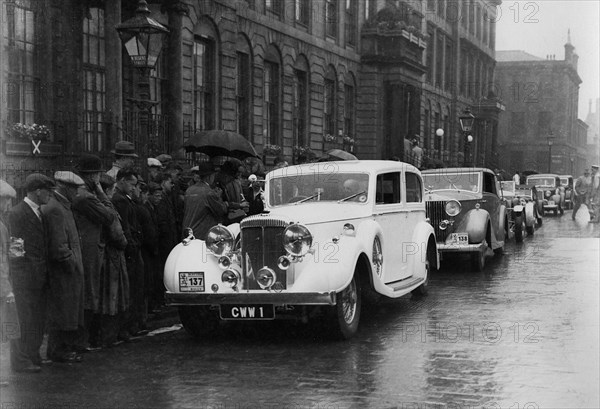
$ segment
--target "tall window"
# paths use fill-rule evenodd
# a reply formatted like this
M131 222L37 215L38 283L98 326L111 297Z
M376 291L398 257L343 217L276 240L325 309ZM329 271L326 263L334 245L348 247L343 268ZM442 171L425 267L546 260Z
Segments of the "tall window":
M349 78L344 86L344 131L345 135L353 139L355 138L355 103L356 99L355 92L354 82L352 78Z
M294 143L299 146L304 146L309 144L307 136L308 106L308 75L306 70L298 68L296 67L293 88L293 121Z
M295 19L298 24L305 26L309 26L310 14L310 0L295 0Z
M328 37L337 38L338 19L337 10L337 0L326 0L325 7L325 12L326 34Z
M150 72L149 82L150 86L150 100L160 102L154 108L154 113L161 115L163 112L163 107L162 105L167 99L165 94L166 90L166 85L167 80L166 75L167 70L165 66L166 62L166 51L164 46L154 67Z
M423 146L422 144L423 149L429 150L430 148L430 135L431 131L430 120L430 108L429 110L428 108L424 110L423 127ZM426 104L429 105L429 103Z
M469 14L468 19L469 27L469 31L471 34L475 34L475 5L473 1L471 0L469 4Z
M99 151L105 148L104 143L103 125L104 119L106 90L105 83L105 74L106 68L105 55L104 10L99 8L90 8L88 18L83 19L83 103L85 119L84 130L83 149L87 151Z
M326 76L324 85L324 130L325 134L336 136L336 119L335 115L336 97L336 74L332 67L330 67Z
M376 0L365 0L365 20L367 20L376 14Z
M193 55L194 67L194 121L195 129L199 130L206 129L213 129L215 125L214 117L215 109L215 70L214 66L215 52L214 41L206 37L196 36L195 39Z
M426 77L426 81L431 84L433 83L434 67L435 33L433 27L428 25L427 33L429 38L428 37L428 42L426 52L426 64L427 68Z
M453 57L453 46L452 42L448 39L446 39L445 50L445 78L444 89L447 91L451 91L454 84L455 86L453 71L454 64L453 63L454 58Z
M267 131L265 143L281 145L283 141L281 134L281 111L280 102L281 84L280 77L281 75L279 58L276 50L270 49L264 63L264 89L263 93L264 97L265 120L264 129Z
M345 23L346 39L347 44L352 45L356 45L357 41L357 32L358 34L357 25L357 12L358 2L355 0L346 0L346 19Z
M438 16L443 19L445 18L445 0L438 0Z
M444 36L438 33L437 39L436 54L436 84L435 82L436 87L443 88L444 64Z
M34 63L35 55L35 13L27 7L28 2L7 3L6 2L6 21L2 22L2 29L5 40L7 55L4 67L0 67L7 73L7 101L8 121L12 123L22 123L33 124L35 120L39 79L35 75Z
M282 15L284 2L281 0L265 0L265 10L270 13L280 16Z
M251 140L250 123L250 112L251 70L250 57L248 53L237 51L237 77L236 90L237 112L237 129L238 133Z

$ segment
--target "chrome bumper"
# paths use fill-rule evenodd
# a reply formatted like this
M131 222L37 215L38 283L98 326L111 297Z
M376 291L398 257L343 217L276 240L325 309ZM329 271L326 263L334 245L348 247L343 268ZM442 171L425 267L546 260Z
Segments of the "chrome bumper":
M318 293L278 293L274 292L254 293L243 292L222 294L208 293L201 293L187 294L167 292L165 294L166 304L171 306L188 305L210 305L233 304L239 305L244 304L304 305L336 305L336 292Z
M482 251L486 247L484 243L474 244L463 245L451 244L444 244L438 243L437 247L439 252L442 253L447 252L445 253L454 252L478 252Z

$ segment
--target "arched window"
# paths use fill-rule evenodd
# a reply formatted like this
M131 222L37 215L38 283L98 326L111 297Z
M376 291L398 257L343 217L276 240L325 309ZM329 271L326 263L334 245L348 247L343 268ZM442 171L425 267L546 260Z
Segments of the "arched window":
M264 118L264 130L266 131L264 143L269 144L282 145L283 139L281 133L281 75L281 57L278 49L272 43L268 48L267 52L264 58L264 88L263 92L264 102L264 109L265 113Z
M355 130L356 102L356 82L353 73L348 73L345 78L344 91L344 136L354 140L356 135Z
M217 102L218 56L218 39L217 34L212 22L203 19L194 31L193 66L193 85L194 99L193 103L194 115L194 124L196 130L207 129L215 129L217 121Z
M242 34L238 34L236 45L237 53L237 71L236 94L237 128L237 132L248 139L252 140L251 124L252 124L252 68L252 57L250 44L246 36Z
M307 134L308 125L309 99L309 66L307 58L303 55L299 55L297 59L294 68L293 99L293 110L292 114L293 118L293 131L294 145L299 146L305 146L311 144Z
M330 65L327 70L324 82L324 134L329 135L336 136L336 95L337 97L336 88L336 80L337 76L334 67Z

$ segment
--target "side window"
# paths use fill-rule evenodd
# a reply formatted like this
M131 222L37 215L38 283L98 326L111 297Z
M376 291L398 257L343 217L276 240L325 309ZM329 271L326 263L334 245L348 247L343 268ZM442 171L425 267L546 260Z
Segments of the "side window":
M413 202L422 202L422 184L420 179L418 175L414 173L406 172L406 203Z
M400 172L392 172L394 173L389 173L378 175L377 179L376 194L376 204L386 204L399 203L401 199L400 190Z
M484 180L484 184L483 188L484 192L496 194L495 178L493 174L485 172L486 173L483 173Z

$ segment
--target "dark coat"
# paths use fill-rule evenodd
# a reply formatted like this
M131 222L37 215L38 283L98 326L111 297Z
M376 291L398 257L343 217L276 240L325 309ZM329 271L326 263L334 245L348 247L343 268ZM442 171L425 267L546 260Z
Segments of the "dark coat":
M97 197L96 194L91 191L89 186L86 186L88 190L82 191L74 198L72 206L74 215L81 241L84 272L84 309L98 312L100 295L101 271L104 262L105 242L102 232L104 228L109 228L113 222L115 217L109 200L103 193L102 198Z
M127 241L121 225L120 218L116 210L110 208L115 217L110 227L104 229L104 236L106 245L105 252L104 267L102 271L100 307L100 313L108 315L115 315L128 309L130 302L130 291L124 250L127 248Z
M22 201L10 210L9 219L11 234L14 237L22 238L24 241L25 255L11 260L10 266L12 283L14 288L33 289L42 289L47 283L48 278L47 271L47 260L48 252L47 233L43 223L37 216L29 205Z
M48 232L48 249L49 261L48 265L49 285L49 315L51 320L56 328L65 331L77 330L78 326L83 325L83 302L84 276L80 238L69 200L55 191L49 202L41 208L45 226Z
M164 262L173 248L177 245L181 237L181 233L178 227L175 209L173 203L168 194L163 194L163 197L156 207L157 233L159 238L158 249L159 258Z
M192 228L195 237L205 241L209 229L222 221L227 214L227 206L216 192L205 182L199 182L186 190L185 205L185 209L183 225L183 229L188 228Z

